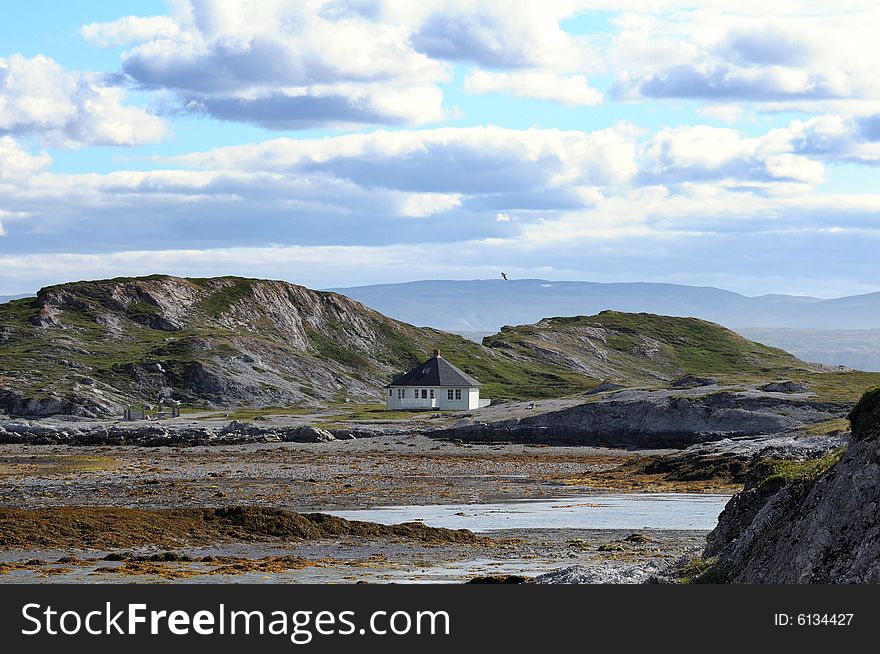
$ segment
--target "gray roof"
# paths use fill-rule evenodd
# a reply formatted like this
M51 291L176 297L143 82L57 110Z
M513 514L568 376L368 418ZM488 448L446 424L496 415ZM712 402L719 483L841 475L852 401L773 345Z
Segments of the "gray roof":
M481 383L438 355L431 358L390 383L386 387L398 386L417 387L425 386L454 387L478 387Z

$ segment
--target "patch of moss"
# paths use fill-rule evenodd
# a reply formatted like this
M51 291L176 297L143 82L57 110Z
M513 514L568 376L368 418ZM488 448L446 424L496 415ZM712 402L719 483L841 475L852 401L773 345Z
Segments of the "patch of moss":
M212 317L216 317L222 314L237 302L253 297L253 289L251 280L243 279L236 279L234 284L222 288L207 298L201 303L200 308L206 314Z
M360 353L341 344L341 342L330 335L314 330L308 329L307 333L311 345L321 357L335 361L351 368L366 368L370 367L370 362Z
M812 483L836 465L844 455L846 448L840 447L820 458L797 461L787 460L771 460L764 463L768 466L768 472L761 484L772 484L782 482L803 482Z
M848 416L854 439L864 439L877 435L880 430L880 384L866 390Z
M228 412L219 412L201 416L196 419L201 420L207 420L221 418L233 420L244 421L275 416L300 415L311 413L313 409L302 407L264 407L252 408L251 407L234 409Z
M160 315L160 311L159 306L143 301L129 303L126 308L126 313L130 316L136 319L148 319Z
M723 584L729 582L729 572L724 565L720 563L718 557L707 558L709 559L697 558L690 561L681 567L676 571L677 582L683 584Z
M828 435L837 432L844 432L849 430L849 421L845 418L839 418L811 424L803 428L803 432L808 434L820 436Z

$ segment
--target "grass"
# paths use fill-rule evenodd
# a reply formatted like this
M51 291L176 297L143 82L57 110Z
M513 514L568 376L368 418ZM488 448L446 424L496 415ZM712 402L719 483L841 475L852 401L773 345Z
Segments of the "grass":
M838 418L808 425L801 428L802 432L812 435L821 436L828 435L834 432L845 432L850 430L849 421L845 418Z
M224 418L232 420L245 421L276 416L304 415L313 413L316 409L301 407L269 407L249 408L233 408L226 412L217 412L197 417L198 420L207 420L211 419Z
M784 379L806 383L818 401L833 403L854 403L868 386L880 383L880 373L858 372L827 372L801 361L782 350L750 341L719 325L698 319L605 311L595 316L560 317L547 319L540 326L528 325L511 328L489 337L484 342L489 348L510 353L533 362L543 360L548 367L556 362L554 374L559 376L567 360L575 360L597 369L612 369L610 380L633 386L656 387L671 379L687 374L713 378L725 384L743 387ZM645 351L646 338L651 339L656 350L649 355ZM605 357L597 356L595 352L604 352Z
M618 370L618 375L624 378L650 380L675 377L686 374L721 377L731 381L747 381L751 378L768 379L800 372L811 372L809 367L784 351L752 342L716 324L693 318L680 318L641 313L632 314L605 310L595 316L560 317L544 320L540 326L531 325L516 327L488 338L485 344L495 348L510 348L521 353L538 348L555 350L559 356L574 358L599 366L605 364ZM594 352L605 352L607 358L596 359ZM592 347L585 347L584 340L590 340ZM543 337L553 333L552 341Z
M340 408L343 412L333 415L334 421L371 421L404 420L419 418L423 419L428 415L441 414L445 415L462 413L458 411L447 411L434 409L423 411L410 411L390 410L386 409L384 404L352 404L336 405L332 408Z
M215 317L220 315L226 311L233 305L242 300L253 297L253 289L251 280L243 279L234 279L234 283L217 291L206 299L200 305L200 309L205 312L208 316Z
M339 340L319 331L311 329L307 329L306 331L312 346L318 353L322 357L332 360L351 368L367 368L372 367L371 363L368 359L358 352L341 344Z
M719 562L718 557L713 557L708 559L696 558L690 561L677 570L677 581L681 584L722 584L728 582L728 576L727 572Z
M766 462L769 468L768 473L761 484L770 484L780 482L803 482L812 483L836 465L844 455L846 448L842 447L834 450L821 458L796 461L790 460L773 460Z

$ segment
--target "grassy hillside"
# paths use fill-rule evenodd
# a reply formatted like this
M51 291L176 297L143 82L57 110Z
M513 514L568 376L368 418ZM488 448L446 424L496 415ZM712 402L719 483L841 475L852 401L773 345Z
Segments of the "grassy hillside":
M684 374L707 376L732 384L781 379L806 379L824 397L854 400L864 387L880 380L880 375L827 373L778 350L754 343L716 325L699 320L613 312L570 318L550 318L533 325L508 328L478 344L447 332L413 326L391 319L344 296L312 290L284 282L236 278L187 279L158 275L65 284L42 289L36 297L0 304L0 408L14 413L45 414L64 412L117 415L126 404L153 403L161 392L190 406L223 407L316 406L342 402L381 402L383 384L424 360L438 347L447 359L481 381L483 397L511 399L562 397L581 393L608 379L626 385L665 385Z
M544 319L536 324L502 328L501 332L482 340L486 347L504 352L513 359L535 361L624 385L664 386L686 375L713 379L728 385L752 386L774 380L788 380L803 384L821 400L847 402L855 402L866 387L880 380L880 374L855 371L834 371L819 365L809 364L780 349L754 342L716 324L693 318L680 318L641 313L605 311L593 316L560 317Z
M388 318L345 297L280 282L236 278L184 279L161 276L70 283L42 289L36 297L0 304L0 405L23 411L29 402L33 413L67 411L70 405L86 407L85 413L118 413L126 403L154 403L160 391L190 405L218 406L317 405L342 401L376 401L382 399L381 387L396 374L419 364L438 346L451 361L483 382L487 397L533 398L572 394L589 388L596 382L566 370L556 370L537 361L514 365L504 356L458 336L430 329L421 329Z

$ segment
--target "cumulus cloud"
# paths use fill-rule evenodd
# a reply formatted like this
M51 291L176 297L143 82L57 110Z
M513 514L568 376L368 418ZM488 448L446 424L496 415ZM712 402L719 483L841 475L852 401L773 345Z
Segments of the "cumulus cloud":
M465 80L465 90L474 94L491 93L504 93L524 97L554 101L569 105L596 105L602 102L602 93L589 85L586 77L582 75L556 75L551 73L539 72L495 73L482 70L476 70L469 74Z
M794 128L751 137L729 128L684 125L644 136L625 124L614 128L592 132L539 129L516 130L491 126L371 132L316 139L278 138L255 144L228 147L161 160L167 169L69 175L46 173L47 156L27 153L9 139L1 142L8 153L2 168L15 171L0 191L2 206L27 217L9 222L0 249L56 251L115 249L133 242L145 247L217 248L233 242L241 246L271 243L374 245L457 242L466 234L473 239L523 239L536 244L578 238L630 236L741 228L750 223L744 219L729 224L725 203L752 218L788 199L811 195L810 186L823 180L822 162L798 149Z
M48 143L66 147L76 147L84 145L113 145L134 146L158 141L166 134L166 127L161 119L138 107L123 104L124 90L107 82L101 75L66 71L52 59L41 55L28 59L18 54L0 59L0 134L37 134Z
M182 107L224 120L249 122L272 130L365 124L415 125L439 121L449 113L444 107L440 84L451 80L452 68L447 62L462 61L490 69L508 69L507 73L476 70L467 87L475 93L502 92L578 105L598 104L602 95L588 85L583 73L599 69L601 57L588 37L567 33L560 22L578 11L578 3L565 0L521 2L513 12L506 3L465 0L431 0L420 4L393 0L319 0L307 3L279 0L257 4L226 0L179 0L169 16L126 17L107 23L92 23L81 28L85 38L107 46L129 45L120 62L125 73L145 88L173 90Z
M773 130L767 135L767 139L797 155L807 156L821 161L856 163L872 165L880 164L880 134L876 134L876 126L880 121L880 115L872 114L861 116L829 114L812 117L806 120L794 120L787 127Z
M703 125L662 128L642 149L644 181L674 183L724 179L764 182L780 181L814 184L824 180L824 168L821 163L793 151L791 144L774 132L758 139L747 137L737 130Z
M372 3L315 2L309 3L275 1L256 4L223 0L188 0L180 3L171 17L154 17L138 23L130 19L86 26L83 31L93 40L128 41L135 44L122 55L122 67L126 74L147 88L173 89L184 107L225 120L251 122L270 129L305 128L323 124L419 124L443 118L442 93L437 85L448 78L448 66L416 51L408 41L409 27L381 19Z
M139 17L134 16L126 16L110 22L102 23L92 23L85 25L81 28L81 34L88 40L104 47L121 46L157 39L178 37L180 33L178 26L170 17L164 16Z
M44 152L34 155L24 149L16 140L9 136L0 136L0 181L22 180L48 167L52 160L50 156Z
M459 1L427 3L428 8L411 37L411 41L417 50L434 58L465 61L491 68L547 68L578 69L591 64L594 54L587 40L570 34L561 28L560 21L576 12L577 7L574 3L555 0L520 2L513 11L508 3Z
M615 92L625 98L699 98L712 100L766 102L874 98L880 93L880 84L873 72L880 61L880 57L873 43L880 20L877 12L863 9L840 14L769 16L726 13L715 10L691 10L662 15L629 13L618 19L620 30L613 39L611 55L618 69Z
M444 115L442 104L442 93L437 87L416 85L408 86L387 85L383 86L346 84L317 86L299 89L289 89L283 92L269 91L246 97L213 96L192 96L185 100L186 107L192 112L202 112L222 120L250 123L270 129L303 129L329 125L364 124L409 124L442 119Z
M322 139L274 139L258 144L229 147L172 158L170 162L191 167L296 172L324 172L363 185L427 192L491 193L520 193L527 190L584 186L613 186L627 183L636 174L635 143L626 125L592 132L539 129L518 130L492 126L388 132L381 130L366 134L354 134Z

